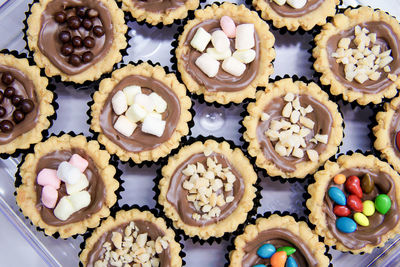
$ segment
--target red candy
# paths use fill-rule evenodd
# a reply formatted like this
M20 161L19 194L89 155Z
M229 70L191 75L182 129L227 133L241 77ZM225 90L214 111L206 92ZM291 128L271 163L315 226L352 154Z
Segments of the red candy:
M340 217L345 217L349 216L351 212L349 208L347 206L339 205L335 205L334 209L333 210L334 214Z
M363 205L361 199L355 195L349 195L347 199L347 206L354 211L358 212L362 212L363 210Z
M397 149L400 150L400 132L399 130L396 134L395 140L396 142Z
M347 178L345 185L346 190L350 193L355 195L359 198L362 198L363 193L360 184L360 179L356 176L349 176L351 177Z

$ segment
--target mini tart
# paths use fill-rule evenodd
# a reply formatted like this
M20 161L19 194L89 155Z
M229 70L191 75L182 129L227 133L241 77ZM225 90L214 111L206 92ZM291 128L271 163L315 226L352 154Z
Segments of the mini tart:
M80 255L80 259L84 266L97 266L93 263L106 252L102 245L106 242L111 243L111 248L115 250L115 246L111 239L112 232L116 231L116 230L124 234L122 227L126 228L132 221L139 229L139 234L148 233L148 235L152 241L156 241L157 237L162 237L168 241L169 245L167 249L162 252L161 256L160 267L177 267L182 266L182 260L179 254L181 250L180 245L175 240L175 234L173 230L167 227L166 222L161 218L155 217L150 211L141 211L137 209L133 209L125 211L123 210L117 212L115 218L110 216L106 220L102 222L101 226L97 228L85 242L84 249Z
M111 71L114 64L119 62L123 59L120 50L125 49L127 45L125 34L128 28L125 23L123 11L119 9L115 1L109 0L40 0L32 6L30 15L27 20L28 29L26 33L29 49L33 52L35 61L40 68L44 68L46 75L50 77L60 75L62 81L70 81L80 84L86 81L93 81L99 78L103 74ZM72 30L67 26L67 22L59 24L55 21L55 13L66 10L76 16L75 7L89 7L98 11L99 16L91 20L94 26L103 26L104 35L96 37L92 29L88 31L82 26L76 30ZM71 55L65 56L61 53L62 42L58 39L60 31L69 31L72 36L80 36L83 38L89 36L94 38L94 48L81 47L76 49L74 53L81 58L79 66L72 65L69 61ZM93 52L92 60L87 63L82 62L82 56L87 51Z
M132 16L138 21L143 21L143 20L152 25L156 25L160 23L164 25L168 25L173 23L175 19L182 19L187 17L189 10L195 10L199 5L199 0L175 0L171 1L167 0L159 1L124 0L118 0L122 2L122 9L131 13Z
M235 231L239 225L245 222L248 212L251 211L254 205L253 200L256 196L256 190L255 185L257 176L250 162L239 148L231 149L227 142L219 143L213 140L207 140L204 142L198 141L188 146L184 146L176 155L170 157L167 165L163 167L161 172L162 178L158 185L160 192L158 198L158 202L162 205L166 216L172 220L175 227L183 230L185 234L191 237L197 236L202 239L207 239L211 237L220 237L227 233ZM190 178L181 172L190 164L196 164L199 162L207 166L207 159L217 159L216 164L222 164L223 168L229 167L236 178L231 191L228 192L220 190L215 192L225 197L230 196L234 197L233 201L220 206L220 215L216 217L194 219L193 214L196 213L202 215L207 214L196 209L195 205L187 199L189 191L184 188L184 183ZM215 174L215 178L221 177Z
M316 266L321 267L329 265L329 258L323 254L325 253L325 245L318 241L318 236L308 226L304 221L297 222L292 216L281 216L274 214L267 218L261 218L257 219L255 224L246 226L243 234L237 237L234 242L235 248L230 254L230 266L254 266L257 264L264 264L269 267L269 259L263 259L257 256L257 249L264 244L268 243L273 245L277 248L284 246L290 246L295 248L296 252L290 256L296 260L298 266Z
M358 104L365 105L372 103L376 104L381 103L383 98L391 98L395 96L400 85L400 56L399 52L400 40L400 26L398 22L395 18L380 10L375 11L371 8L367 7L361 7L357 9L346 9L343 14L339 14L333 17L333 21L324 25L320 34L315 37L314 41L316 46L313 50L313 57L315 58L314 69L322 75L320 79L323 85L330 85L330 92L334 95L342 95L344 100L350 102L357 101ZM377 34L378 44L382 47L387 47L392 50L391 54L393 61L388 65L391 70L387 73L380 69L376 70L381 73L380 77L377 81L369 80L361 84L354 80L351 82L346 79L344 75L344 68L342 63L337 63L335 58L331 55L337 50L339 38L346 37L354 38L354 27L357 26L368 28L369 31Z
M305 6L299 9L293 8L286 3L281 6L277 4L272 0L253 0L252 4L257 11L261 11L261 17L266 20L272 20L273 25L278 28L286 27L290 31L296 31L300 27L306 31L309 31L317 25L325 25L327 17L335 15L336 11L336 7L341 2L338 0L308 0Z
M189 131L188 122L193 118L190 112L191 104L191 100L186 94L186 89L184 85L179 83L175 75L171 73L167 74L161 66L152 66L147 63L143 63L137 66L129 65L113 72L111 78L105 79L100 83L99 90L93 95L94 103L91 108L91 129L100 134L97 140L102 143L111 154L116 154L123 161L127 161L131 159L136 163L140 163L144 161L156 161L160 158L169 154L172 149L176 148L179 144L181 137L187 135ZM126 137L113 128L114 123L117 118L112 109L111 100L114 94L125 87L131 85L139 85L149 91L153 91L163 96L166 96L168 107L165 113L167 117L164 118L167 122L163 135L159 137L141 132L140 124L130 137Z
M114 177L116 173L116 168L109 164L110 156L105 150L101 150L98 142L94 141L87 141L85 136L79 135L75 137L66 134L58 137L53 136L44 142L37 144L34 148L34 153L28 154L19 169L19 173L21 177L21 184L16 190L16 200L24 215L30 219L33 224L43 229L47 235L59 234L61 238L67 238L77 234L82 234L86 232L87 228L93 228L99 225L101 218L109 216L111 207L116 203L117 197L115 191L119 188L119 183ZM58 165L63 161L68 161L72 154L77 154L89 161L89 165L84 174L88 177L89 185L86 190L91 194L91 202L88 207L82 209L74 213L65 221L61 221L54 216L53 209L46 208L40 201L42 186L38 185L36 181L38 173L44 168L48 168L57 169ZM65 186L63 183L59 190L59 200L61 195L66 195Z
M325 244L332 246L336 246L336 249L344 252L349 251L355 254L365 252L370 254L375 247L382 247L387 240L394 237L398 233L400 226L400 210L398 206L400 202L400 186L398 182L400 178L399 174L391 168L389 164L381 161L372 155L367 156L357 153L350 156L344 155L339 157L336 162L327 161L323 170L317 172L314 176L316 182L308 187L308 191L311 196L307 201L306 205L310 212L309 218L312 223L316 225L316 233L324 237ZM355 175L361 179L364 174L368 173L375 182L375 186L372 192L367 195L364 191L362 200L374 200L377 195L383 193L388 195L391 199L392 204L390 210L384 216L377 211L372 216L368 217L370 224L368 227L357 225L357 230L352 233L342 233L336 228L335 221L337 217L333 212L333 202L328 195L327 191L330 186L335 186L343 190L345 185L338 185L334 183L333 178L338 173L343 173L347 177ZM381 234L374 234L377 232Z
M290 78L286 78L267 85L265 91L258 91L256 95L256 102L248 104L247 112L250 114L244 118L243 125L246 129L243 135L245 141L249 143L248 150L250 155L256 158L256 165L261 168L265 169L270 176L279 176L283 178L304 178L308 174L312 174L328 159L336 153L343 137L343 120L338 110L338 105L329 100L328 94L321 90L319 86L313 82L307 84L301 81L294 81ZM319 142L315 144L310 141L312 139L309 133L305 138L306 145L303 158L297 158L293 156L280 156L275 150L275 142L272 142L265 134L272 120L279 120L283 118L282 111L287 102L283 100L287 93L293 93L295 97L299 96L300 104L303 108L309 105L314 109L311 115L304 116L311 119L315 122L311 135L317 134L328 135L328 141L326 144ZM306 150L309 149L316 150L319 156L317 161L311 161L307 155ZM272 116L267 120L262 121L262 117L264 112ZM300 123L297 124L302 127Z
M257 13L248 9L243 5L238 6L227 2L219 6L214 4L204 9L195 11L195 18L186 23L183 33L178 37L179 44L176 49L177 67L186 86L191 92L199 95L203 93L205 101L210 102L217 102L221 104L226 104L231 102L240 103L246 98L254 98L257 85L267 84L269 76L273 71L272 61L275 57L275 51L273 47L275 40L274 36L269 30L269 26L263 21L259 17ZM198 27L203 27L208 31L216 29L220 29L219 21L222 16L228 16L232 18L236 25L247 23L254 24L256 42L255 40L256 59L246 66L246 71L241 76L236 77L227 73L220 68L217 75L211 79L197 67L194 62L200 56L200 52L191 47L190 42ZM231 49L234 48L234 42L231 41Z
M0 92L4 95L6 88L10 86L15 88L16 94L20 95L25 99L29 99L33 101L34 107L32 111L27 114L22 122L15 124L13 120L13 113L16 109L6 97L0 102L0 106L6 109L6 114L0 120L0 121L7 120L12 121L14 126L13 131L5 133L0 131L0 154L12 154L18 149L28 149L30 145L42 141L42 131L50 128L50 122L48 118L55 113L52 103L53 99L53 93L46 89L49 81L44 77L40 76L40 69L35 66L30 66L27 59L20 59L8 54L0 54ZM15 80L9 85L4 84L1 80L4 73L11 73Z

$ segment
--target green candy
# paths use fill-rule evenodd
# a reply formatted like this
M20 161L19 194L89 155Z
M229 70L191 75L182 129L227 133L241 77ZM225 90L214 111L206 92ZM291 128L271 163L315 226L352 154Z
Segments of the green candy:
M375 204L376 210L380 213L384 215L385 214L390 210L391 206L391 201L389 197L385 194L381 194L377 196L375 200Z
M296 250L296 249L292 247L288 246L283 246L285 247L281 247L276 250L279 251L285 251L287 255L288 256L289 256L297 251Z

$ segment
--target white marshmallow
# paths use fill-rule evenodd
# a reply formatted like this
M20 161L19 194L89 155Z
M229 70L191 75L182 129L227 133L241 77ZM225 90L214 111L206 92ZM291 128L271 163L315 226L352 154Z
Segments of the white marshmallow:
M211 55L214 59L219 60L223 60L231 56L232 54L230 49L226 50L222 52L218 52L215 48L207 48L207 54Z
M120 115L124 113L127 109L128 104L127 103L127 99L125 95L122 91L119 91L113 96L111 101L114 112L118 115Z
M286 2L292 7L296 9L298 9L302 8L306 5L307 1L308 0L287 0Z
M253 48L255 44L254 37L254 24L242 24L237 26L236 31L235 48L238 50L245 50Z
M133 122L128 119L129 118L123 115L122 115L120 116L119 116L117 120L114 124L114 128L120 133L128 137L132 135L137 126L136 123Z
M166 122L162 120L156 118L152 116L147 116L143 122L142 127L143 128L141 128L143 132L154 135L160 137L162 136L165 128Z
M72 205L74 209L74 212L78 211L81 209L86 207L90 204L91 198L90 194L86 191L82 191L71 194L72 195L68 196L68 199Z
M53 212L54 214L59 220L64 221L68 219L75 211L75 210L68 196L63 196L59 201Z
M254 50L250 49L248 50L237 50L233 53L233 57L237 59L241 62L245 64L247 64L251 62L255 59L256 55L256 53Z
M190 43L192 47L196 49L201 52L203 52L205 48L206 48L211 39L211 35L205 30L201 27L199 28L198 28Z
M66 161L64 161L59 164L57 172L57 177L64 182L72 185L77 183L80 179L82 174L79 169L68 162Z
M134 103L135 104L139 105L143 108L148 112L152 112L153 111L155 107L155 103L153 101L151 97L145 94L138 94L135 96Z
M209 77L215 77L218 72L220 64L220 62L219 62L211 56L209 54L205 53L198 57L195 62L196 66L198 66L202 72L203 72Z
M154 92L149 95L149 96L155 104L155 110L159 113L164 113L167 108L167 103L161 96Z
M129 107L125 114L125 116L127 116L129 120L135 123L139 121L143 121L143 119L147 116L148 112L143 108L140 106L136 104L133 104L133 105Z
M150 113L149 112L147 116L151 116L157 119L162 120L162 114L154 112Z
M240 61L233 57L228 57L230 58L225 59L222 64L222 69L228 73L235 76L241 76L244 72L246 69L246 65L240 62Z
M226 50L230 50L230 42L228 38L225 33L221 30L216 30L218 31L214 31L211 35L211 41L215 49L219 52L223 52Z
M85 174L82 173L81 175L81 179L75 184L74 185L68 184L66 182L66 188L67 192L69 195L73 193L81 191L86 188L89 184L88 180Z
M123 91L125 94L127 100L127 104L130 105L132 105L134 102L134 97L138 94L142 93L141 88L140 86L133 85L124 88Z
M286 0L273 0L275 3L281 6L285 4L286 2Z

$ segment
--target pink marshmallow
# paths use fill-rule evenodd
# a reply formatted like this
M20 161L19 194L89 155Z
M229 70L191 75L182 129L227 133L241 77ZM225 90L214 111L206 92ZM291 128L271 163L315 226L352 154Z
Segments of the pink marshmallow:
M48 186L44 186L42 190L41 200L44 206L51 209L55 207L57 202L58 196L58 191L54 188L52 186L46 185Z
M230 38L234 38L236 35L236 26L233 20L228 16L223 16L220 20L220 25L224 33Z
M83 173L86 169L89 163L88 162L88 161L79 155L77 154L73 154L69 161L70 164L77 168Z
M61 180L57 177L57 172L56 170L44 168L39 173L37 177L37 182L39 185L46 186L48 185L53 187L55 189L59 189L60 187Z

